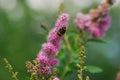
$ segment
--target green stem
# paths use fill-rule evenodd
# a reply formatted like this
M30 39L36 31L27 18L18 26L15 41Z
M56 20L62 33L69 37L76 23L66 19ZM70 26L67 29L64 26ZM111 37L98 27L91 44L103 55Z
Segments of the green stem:
M65 39L66 45L68 50L71 51L71 47L67 36L66 35L65 33L64 37L64 41Z
M62 75L61 76L61 80L63 80L64 76L66 75L68 71L67 71L69 63L70 65L71 63L71 56L69 56L69 61L66 65L64 69L64 71ZM65 33L64 37L65 43L66 41L66 46L69 52L73 52L71 50L71 47L67 36L66 35Z
M81 71L81 80L83 80L83 72L82 74L83 70L81 69L80 73Z

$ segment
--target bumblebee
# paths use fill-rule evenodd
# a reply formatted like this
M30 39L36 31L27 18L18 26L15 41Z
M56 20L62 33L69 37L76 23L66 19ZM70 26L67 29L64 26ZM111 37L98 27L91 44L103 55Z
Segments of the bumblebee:
M57 35L61 36L65 34L66 30L66 27L64 27L60 29L57 33Z

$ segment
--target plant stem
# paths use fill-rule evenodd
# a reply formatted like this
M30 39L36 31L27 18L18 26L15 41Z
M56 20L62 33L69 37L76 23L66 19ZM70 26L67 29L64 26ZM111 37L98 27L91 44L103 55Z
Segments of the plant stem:
M81 68L80 74L81 72L81 80L83 80L83 73L82 75L83 70Z
M71 64L71 57L69 57L70 60L69 61L66 65L63 73L61 76L61 80L63 80L64 76L66 75L68 71L65 71L68 69L68 65ZM67 36L66 35L65 33L64 37L65 43L66 41L66 46L68 50L68 51L72 52L71 49L71 47Z
M4 58L3 60L5 64L5 66L8 70L10 72L11 76L13 79L14 80L19 80L17 77L18 72L14 72L13 69L12 65L8 62L7 58Z
M66 41L67 48L70 52L71 50L71 49L69 41L65 33L64 37L65 43Z

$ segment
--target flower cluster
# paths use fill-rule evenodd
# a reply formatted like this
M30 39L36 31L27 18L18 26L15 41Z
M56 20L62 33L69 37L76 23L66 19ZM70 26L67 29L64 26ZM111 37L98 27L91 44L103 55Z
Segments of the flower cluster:
M9 73L10 73L12 78L14 79L12 80L18 80L17 76L18 74L18 72L14 72L12 65L8 62L7 58L4 58L3 60L5 64L6 69L8 69Z
M57 20L55 25L54 29L51 29L53 30L49 33L48 38L48 42L43 44L42 47L42 48L38 54L37 59L37 60L40 64L40 69L39 67L40 71L39 69L40 74L50 74L51 72L51 68L54 66L58 65L58 61L59 63L58 59L55 58L56 54L57 55L60 48L60 44L62 39L62 35L64 35L66 28L68 24L69 16L67 13L62 13Z
M60 79L56 77L52 80L60 80Z
M100 6L96 9L89 10L91 11L87 14L78 13L77 18L76 16L75 22L79 29L82 29L90 33L95 38L99 38L105 35L105 33L108 29L111 21L111 19L109 15L110 6L116 1L114 0L106 0L106 2L100 4Z

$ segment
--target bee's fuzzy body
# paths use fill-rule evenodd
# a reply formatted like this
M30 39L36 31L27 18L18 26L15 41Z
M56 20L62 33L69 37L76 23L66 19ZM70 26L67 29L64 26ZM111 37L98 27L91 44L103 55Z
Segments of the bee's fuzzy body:
M66 31L66 27L64 27L60 29L60 30L56 33L60 36L64 35Z

